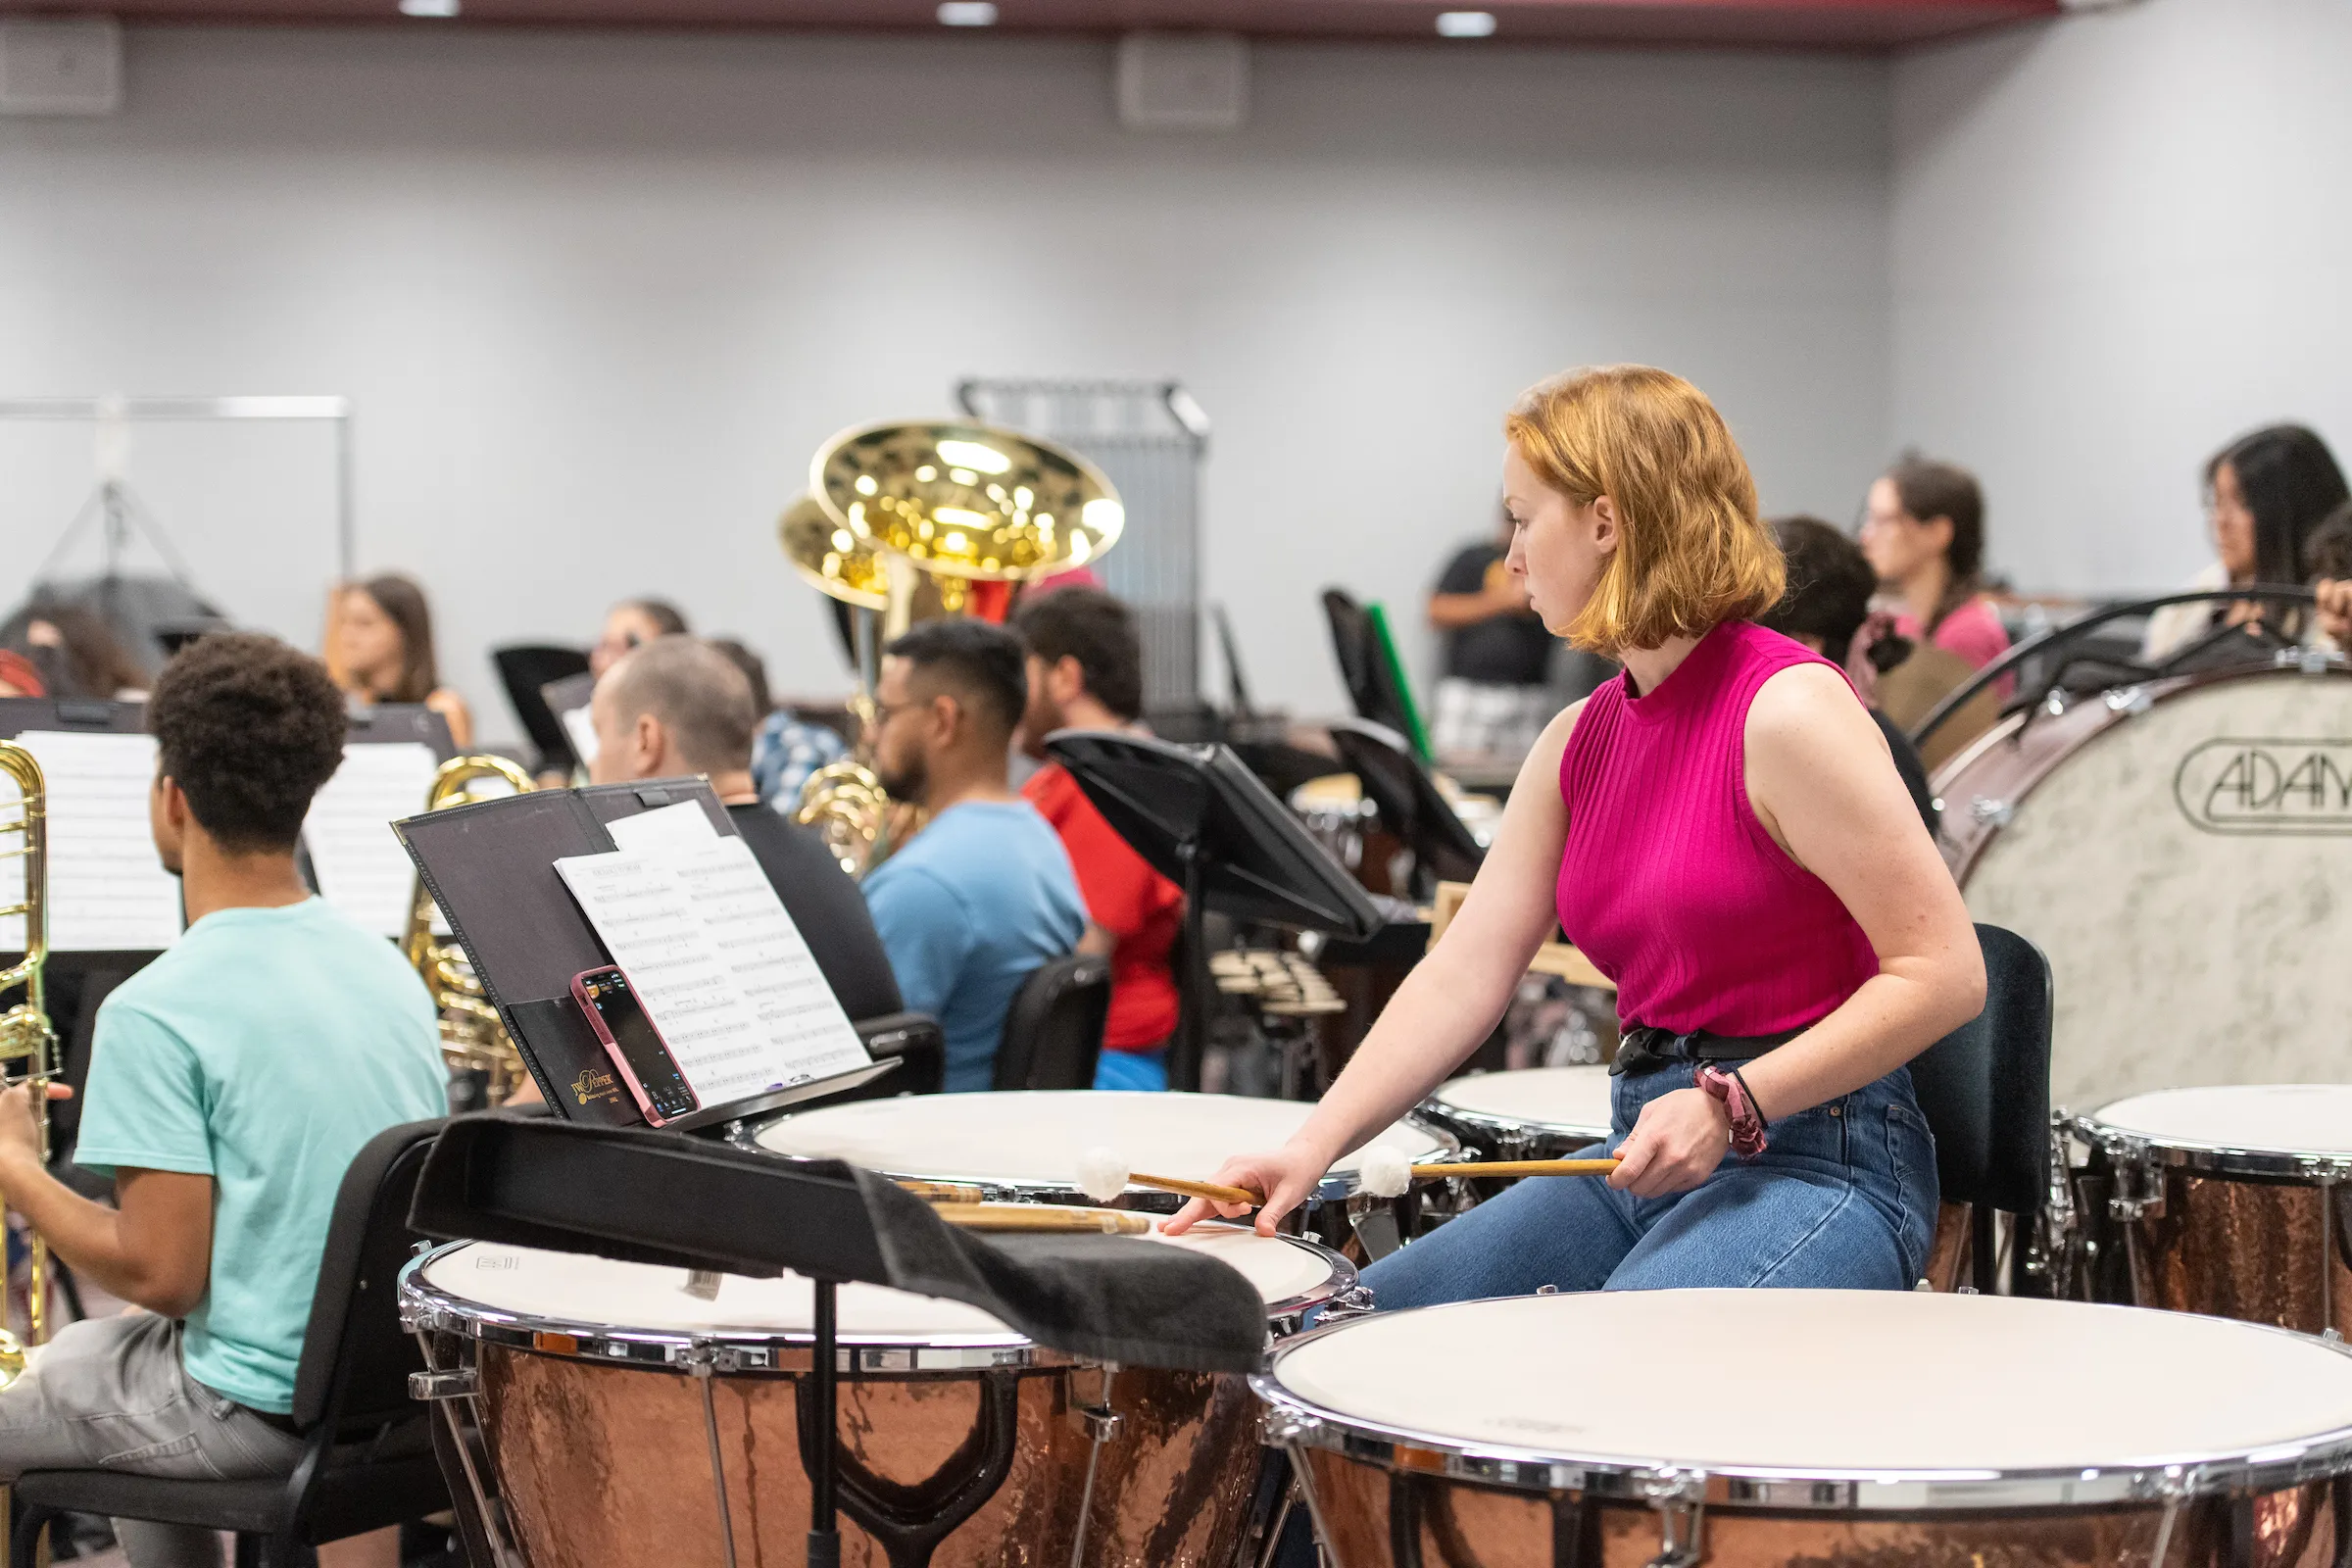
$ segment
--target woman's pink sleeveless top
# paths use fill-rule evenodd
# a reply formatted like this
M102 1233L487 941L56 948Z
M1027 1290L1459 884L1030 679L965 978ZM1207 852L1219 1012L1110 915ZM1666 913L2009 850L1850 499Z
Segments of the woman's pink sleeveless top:
M1780 634L1740 620L1712 629L1655 692L1636 698L1624 674L1595 690L1580 715L1563 757L1560 779L1569 826L1557 888L1557 908L1566 935L1618 986L1620 1020L1682 1034L1701 1029L1736 1037L1770 1035L1810 1025L1841 1004L1879 966L1869 940L1829 886L1790 860L1754 815L1744 780L1744 724L1755 694L1770 676L1796 663L1828 662Z

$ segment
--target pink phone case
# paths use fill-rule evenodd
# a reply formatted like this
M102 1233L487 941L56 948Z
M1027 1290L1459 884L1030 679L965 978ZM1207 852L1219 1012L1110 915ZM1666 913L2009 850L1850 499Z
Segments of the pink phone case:
M621 1080L626 1085L649 1125L663 1126L671 1119L662 1114L651 1100L588 993L586 983L590 979L620 972L615 965L577 973L571 981L571 990L590 1026L599 1039ZM645 1021L658 1040L662 1038L658 1027L648 1014ZM664 1039L662 1046L666 1054L668 1048Z

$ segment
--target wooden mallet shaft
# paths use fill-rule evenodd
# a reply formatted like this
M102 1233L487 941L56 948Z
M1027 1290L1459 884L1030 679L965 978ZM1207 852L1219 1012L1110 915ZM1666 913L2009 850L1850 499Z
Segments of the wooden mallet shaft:
M1619 1162L1614 1156L1605 1158L1469 1161L1450 1163L1415 1164L1410 1168L1415 1179L1443 1179L1467 1176L1488 1177L1533 1177L1607 1175L1616 1169Z
M1114 1210L1037 1203L948 1202L934 1204L935 1215L949 1223L977 1231L1056 1233L1068 1232L1093 1232L1134 1235L1151 1233L1152 1222L1147 1215Z
M1245 1203L1254 1205L1262 1202L1262 1196L1253 1190L1208 1182L1184 1179L1145 1173L1130 1173L1129 1180L1131 1185L1225 1203Z

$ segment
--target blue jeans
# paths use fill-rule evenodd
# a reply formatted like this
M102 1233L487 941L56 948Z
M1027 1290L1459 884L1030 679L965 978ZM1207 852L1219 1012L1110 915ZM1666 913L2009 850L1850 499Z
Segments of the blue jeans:
M1547 1285L1563 1292L1705 1287L1907 1289L1919 1279L1932 1238L1938 1196L1934 1141L1916 1102L1906 1067L1860 1090L1771 1124L1767 1151L1751 1160L1731 1156L1694 1191L1640 1200L1590 1177L1526 1179L1372 1266L1362 1275L1379 1308L1400 1308L1533 1293ZM1642 1076L1614 1081L1611 1139L1583 1152L1597 1155L1621 1143L1649 1100L1692 1085L1693 1068L1678 1063Z
M1095 1090L1163 1092L1169 1088L1167 1066L1168 1047L1163 1046L1155 1050L1138 1052L1103 1049L1100 1054L1093 1085Z

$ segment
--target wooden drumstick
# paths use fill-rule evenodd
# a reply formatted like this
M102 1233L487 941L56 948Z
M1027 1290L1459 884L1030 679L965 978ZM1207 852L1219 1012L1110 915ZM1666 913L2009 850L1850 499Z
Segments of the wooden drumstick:
M1137 1172L1128 1174L1128 1184L1224 1203L1244 1203L1253 1205L1262 1202L1262 1195L1250 1189L1208 1182L1184 1179Z
M978 1203L985 1200L985 1189L971 1184L905 1179L896 1182L903 1190L934 1203Z
M1416 1179L1442 1179L1464 1176L1498 1177L1532 1177L1607 1175L1617 1168L1619 1161L1613 1157L1579 1159L1491 1160L1411 1165L1411 1174Z
M1149 1234L1153 1227L1151 1218L1142 1214L1092 1208L1037 1203L946 1202L933 1205L935 1214L944 1221L967 1229L998 1232Z

